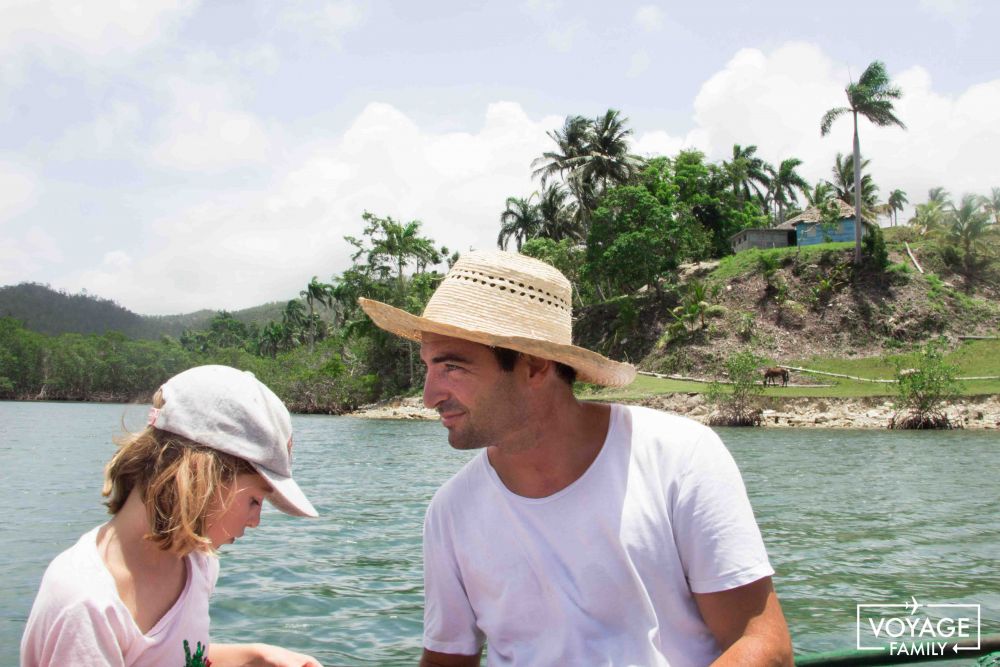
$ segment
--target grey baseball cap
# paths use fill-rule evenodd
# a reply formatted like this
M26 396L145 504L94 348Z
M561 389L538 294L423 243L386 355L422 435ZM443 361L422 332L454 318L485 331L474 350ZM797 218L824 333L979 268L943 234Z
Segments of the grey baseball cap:
M314 517L319 515L293 478L291 469L292 429L288 410L279 398L250 372L220 365L206 365L189 369L169 379L161 388L163 407L152 410L149 423L156 428L183 436L198 443L246 460L269 482L274 490L267 498L277 508L288 515Z

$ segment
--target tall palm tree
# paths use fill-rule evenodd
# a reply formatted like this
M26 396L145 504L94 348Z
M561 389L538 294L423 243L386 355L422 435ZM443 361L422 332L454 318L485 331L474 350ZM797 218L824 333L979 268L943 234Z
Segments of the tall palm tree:
M772 168L769 189L770 195L777 208L778 214L778 225L784 224L784 210L790 204L798 202L797 191L806 196L809 192L811 186L795 171L803 162L797 158L789 158L782 161L777 169Z
M891 225L895 226L898 222L898 212L903 210L908 201L906 193L900 189L894 189L890 194L887 203L890 209L893 221Z
M644 160L629 153L628 141L633 131L627 127L628 119L621 116L619 111L609 108L603 115L591 120L578 116L568 116L561 131L552 131L547 134L557 144L557 150L546 152L532 162L533 176L540 178L543 189L550 179L558 176L569 189L576 202L575 216L584 236L592 212L601 196L610 188L633 180L644 166Z
M328 308L332 307L333 301L333 289L332 285L318 281L317 277L313 276L311 280L304 290L300 291L300 295L306 299L308 310L308 317L306 321L308 327L309 345L310 353L314 352L314 344L316 336L318 318L315 313L315 304L320 303Z
M618 110L608 109L605 114L595 119L592 126L592 131L586 153L578 160L583 180L599 184L601 195L611 186L628 183L637 176L644 163L640 157L629 153L629 138L632 134L632 130L626 126L628 119L621 116Z
M746 201L752 197L751 189L758 197L762 196L762 190L767 187L768 179L767 165L764 160L756 155L757 146L753 145L742 147L738 144L734 144L732 154L732 160L724 164L724 168L731 182L734 195L737 199L741 208Z
M282 327L284 335L283 344L288 348L296 347L301 341L301 333L306 322L306 316L305 307L300 300L294 299L287 302L282 315Z
M582 116L567 116L562 129L550 131L546 134L557 144L557 150L544 152L541 157L534 159L531 165L534 170L532 176L540 179L543 186L552 178L557 176L564 179L574 169L574 160L583 155L589 142L589 136L591 132L591 122Z
M575 223L574 216L574 207L569 200L569 193L564 187L557 183L550 183L538 195L538 203L536 207L536 213L538 217L538 228L537 235L559 241L563 239L582 240L582 232Z
M896 116L892 101L900 98L903 94L899 87L892 85L884 64L879 61L873 61L865 70L857 83L850 82L845 90L849 103L849 107L836 107L827 111L821 120L821 136L828 134L834 121L843 114L850 113L854 119L853 152L855 191L855 264L860 265L862 260L861 254L862 198L861 170L862 166L858 128L858 119L859 113L877 126L897 125L905 130L905 124Z
M518 252L521 249L523 242L538 235L542 223L538 207L531 200L534 195L526 199L515 197L507 197L505 210L500 215L501 228L497 240L498 247L505 251L511 237L515 240Z

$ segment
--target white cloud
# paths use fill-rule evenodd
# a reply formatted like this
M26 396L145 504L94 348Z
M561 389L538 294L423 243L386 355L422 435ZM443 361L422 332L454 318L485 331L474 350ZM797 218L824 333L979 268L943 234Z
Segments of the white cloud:
M251 164L263 163L268 157L271 143L263 123L250 113L243 111L228 88L222 83L199 83L175 77L166 82L165 90L170 101L168 109L159 122L156 133L158 138L151 152L154 161L169 167L194 171L210 171Z
M577 36L581 31L583 27L582 23L578 21L558 28L549 30L547 34L547 41L550 47L556 51L562 53L566 53L572 50L574 42Z
M49 59L60 51L97 58L116 57L144 48L167 34L194 9L196 2L192 0L134 0L123 2L74 2L62 0L9 0L0 4L0 53L23 50L29 50Z
M683 144L697 146L715 160L727 158L734 143L758 145L761 156L773 163L792 156L804 160L799 172L808 180L829 179L835 153L852 151L852 122L846 115L837 121L826 138L819 135L821 115L830 108L845 105L844 87L849 78L847 68L835 66L817 46L791 42L767 54L755 49L740 50L723 68L704 83L694 103L696 125L686 136ZM871 172L884 197L896 187L907 191L911 203L923 202L928 188L941 184L954 194L969 192L985 193L998 184L995 155L1000 154L1000 79L979 83L954 96L934 91L929 74L920 67L890 74L903 91L903 98L895 103L897 114L909 128L877 127L862 118L859 127L863 157L871 160Z
M47 232L37 227L30 227L20 236L0 237L0 284L8 284L20 282L42 269L62 262L63 255L55 239Z
M649 32L655 32L661 30L664 24L664 18L662 10L658 7L653 5L643 5L637 9L634 18L635 23L643 30Z
M0 162L0 224L26 210L37 200L39 187L36 176L12 164Z
M638 135L632 147L632 152L642 157L665 156L673 156L682 149L696 147L689 143L686 138L673 136L664 131L656 130Z
M561 7L562 3L558 0L526 0L521 5L522 10L531 15L538 16L548 16L552 14Z
M297 31L306 30L320 37L331 45L339 46L344 36L362 26L367 18L367 9L365 4L352 0L336 0L332 2L308 3L301 3L295 6L283 6L281 21L289 27Z
M529 164L550 142L545 132L562 124L558 117L530 120L518 104L501 102L489 105L482 127L474 132L429 133L391 105L374 103L365 108L338 142L305 145L292 165L274 167L278 177L267 191L228 192L196 206L142 223L151 232L149 255L129 257L111 252L99 267L77 274L69 287L103 295L142 313L184 312L200 308L238 308L288 298L297 293L313 274L325 279L349 266L349 249L342 236L361 234L363 210L403 220L421 219L424 234L453 250L493 246L504 200L511 195L525 196L537 186L531 182Z
M970 9L970 4L968 0L920 0L919 5L920 9L929 13L951 17L961 17L967 15Z
M638 52L631 55L629 66L625 74L630 78L637 78L647 71L651 62L650 56L645 52Z

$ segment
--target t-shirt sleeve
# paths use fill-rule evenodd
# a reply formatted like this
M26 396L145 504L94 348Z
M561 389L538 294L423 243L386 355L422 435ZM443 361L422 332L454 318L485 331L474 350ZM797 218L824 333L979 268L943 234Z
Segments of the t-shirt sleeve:
M21 647L21 667L61 667L67 665L85 665L97 667L124 667L123 652L115 625L114 615L109 616L106 610L82 600L59 610L48 609L30 618Z
M707 429L693 447L684 469L677 492L673 514L675 538L690 589L695 593L710 593L732 589L774 574L738 468L731 455L714 431Z
M482 649L485 637L476 624L476 617L468 598L456 558L453 534L447 523L447 512L442 511L440 493L432 500L425 517L423 543L425 600L424 609L424 647L433 651L450 654L475 655Z

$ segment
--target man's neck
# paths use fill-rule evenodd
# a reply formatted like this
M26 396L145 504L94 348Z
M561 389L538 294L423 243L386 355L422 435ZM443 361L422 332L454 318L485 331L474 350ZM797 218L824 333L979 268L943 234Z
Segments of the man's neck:
M583 475L599 454L607 436L610 423L610 405L581 402L571 395L565 400L556 400L547 405L539 405L525 421L525 428L513 435L518 441L487 448L488 460L504 484L512 493L529 498L547 497L569 486Z

